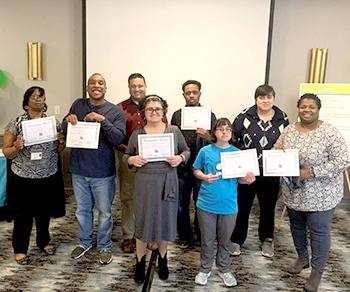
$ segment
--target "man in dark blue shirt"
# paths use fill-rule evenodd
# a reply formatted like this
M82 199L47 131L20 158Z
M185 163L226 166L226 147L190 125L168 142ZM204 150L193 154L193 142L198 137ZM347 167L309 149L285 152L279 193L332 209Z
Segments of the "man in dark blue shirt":
M114 152L113 148L119 146L123 141L125 137L125 118L122 110L106 100L105 95L107 89L105 79L101 74L95 73L89 78L87 88L89 99L80 98L75 101L72 105L69 112L62 122L62 127L66 134L68 123L75 124L79 121L92 122L97 122L101 124L98 147L97 149L72 148L70 162L70 171L72 174L72 180L74 192L77 204L76 216L78 221L78 235L80 243L71 253L72 258L77 259L83 256L92 247L93 225L93 208L95 206L99 214L97 240L97 248L100 252L99 261L102 264L109 264L112 260L112 252L111 254L112 242L111 238L112 232L112 204L115 192L115 176L116 174Z

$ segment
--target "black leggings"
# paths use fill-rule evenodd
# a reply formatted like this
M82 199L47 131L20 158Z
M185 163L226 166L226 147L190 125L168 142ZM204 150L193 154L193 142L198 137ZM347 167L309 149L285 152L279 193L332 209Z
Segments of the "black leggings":
M247 237L250 211L256 194L257 196L260 209L260 216L258 232L260 241L262 242L267 238L274 238L274 226L275 208L278 197L279 189L279 177L260 177L256 177L256 181L250 185L238 184L238 214L235 228L230 240L241 245L245 242Z
M49 226L50 221L50 217L46 216L36 216L34 217L26 215L22 215L20 216L16 216L14 220L13 234L12 239L12 244L15 254L20 253L27 254L28 249L30 240L30 236L33 224L33 219L35 219L36 227L36 243L39 248L42 249L47 245L48 245L50 241Z

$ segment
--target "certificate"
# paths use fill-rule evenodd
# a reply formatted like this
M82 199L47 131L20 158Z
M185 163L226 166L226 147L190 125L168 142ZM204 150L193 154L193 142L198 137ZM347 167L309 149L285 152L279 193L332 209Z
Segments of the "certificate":
M96 149L98 148L100 128L100 123L96 122L77 122L76 126L69 123L68 124L66 142L66 147L77 148Z
M263 150L263 176L300 176L299 161L299 153L298 149L289 149L285 150Z
M181 109L181 130L195 130L198 128L203 128L207 130L211 130L211 108L207 107L195 106L193 107L185 107Z
M57 135L56 120L54 116L50 116L52 117L47 117L43 118L27 120L22 122L22 129L23 133L24 145L27 146L44 143L53 141L57 140Z
M168 133L164 134L138 134L138 147L139 155L144 157L147 161L151 162L156 161L165 161L167 157L174 155L174 137L173 133Z
M258 161L257 157L257 153L256 149L250 149L248 150L237 151L231 152L225 152L221 153L222 178L225 179L230 178L234 178L245 177L248 172L253 172L255 176L259 176L260 174Z

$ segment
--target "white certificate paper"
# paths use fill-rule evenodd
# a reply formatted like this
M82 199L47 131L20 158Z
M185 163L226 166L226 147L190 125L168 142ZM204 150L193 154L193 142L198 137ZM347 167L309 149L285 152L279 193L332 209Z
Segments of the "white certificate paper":
M173 133L168 133L164 134L138 134L138 147L139 155L144 157L147 161L151 162L158 161L165 161L167 157L174 155L174 137Z
M245 177L248 172L253 172L255 176L259 176L260 174L258 161L257 157L257 153L256 149L249 149L247 150L238 151L230 152L225 152L221 153L222 178L225 179L230 178L234 178Z
M207 107L196 106L192 107L188 106L190 107L185 107L181 109L181 130L195 130L198 128L203 128L207 130L211 130L211 108Z
M263 150L263 176L300 176L299 157L299 153L298 149L288 149L284 150Z
M77 148L96 149L98 148L100 128L100 123L94 122L77 122L76 126L69 123L68 124L66 142L66 146L72 148Z
M53 141L57 140L57 135L56 120L54 116L50 116L52 117L47 117L43 118L27 120L22 122L22 129L23 133L24 145L27 146L44 143Z

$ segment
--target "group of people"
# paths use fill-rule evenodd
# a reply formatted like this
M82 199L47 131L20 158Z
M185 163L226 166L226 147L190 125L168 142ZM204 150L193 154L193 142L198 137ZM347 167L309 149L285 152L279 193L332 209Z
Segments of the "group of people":
M109 264L112 260L112 206L116 191L116 177L118 182L121 203L123 240L121 247L124 252L131 253L136 252L135 283L144 283L147 248L158 250L158 271L160 279L166 280L169 275L167 256L168 242L175 240L177 236L181 247L187 247L197 240L201 243L200 268L194 282L206 286L215 257L220 276L227 287L238 284L230 268L230 255L238 256L247 237L249 217L254 198L258 198L260 214L258 231L262 256L274 257L274 226L275 208L280 188L289 214L291 231L298 257L287 269L293 275L310 266L307 237L310 232L312 270L305 286L306 291L317 291L329 255L331 220L336 207L343 195L343 180L342 173L350 160L344 139L335 127L319 119L321 100L315 94L304 94L297 102L299 121L290 125L286 114L275 105L275 91L270 85L260 85L255 92L255 104L238 115L232 123L226 118L216 119L215 113L211 113L211 129L181 130L181 109L175 111L169 124L166 116L168 108L167 101L158 95L146 95L146 80L140 73L131 74L128 79L130 97L116 106L105 99L107 87L104 77L96 72L88 80L87 88L88 98L76 99L62 122L56 121L58 135L56 141L27 146L23 138L22 121L45 117L47 107L44 89L36 86L29 88L24 95L23 102L24 113L9 122L5 129L3 151L6 157L12 161L8 181L8 205L14 219L12 242L16 261L20 264L28 264L30 260L27 254L30 235L34 218L37 231L36 242L38 247L49 256L55 253L55 247L50 241L49 226L50 218L65 215L63 181L59 153L64 149L68 123L75 124L80 121L100 123L99 143L97 149L71 148L70 168L77 207L76 211L79 244L72 250L71 257L78 260L93 247L93 209L98 209L97 247L101 264ZM289 184L279 177L266 177L262 175L262 150L277 149L299 149L300 175ZM221 153L256 148L261 176L255 176L251 171L241 178L223 179L221 175ZM174 154L163 161L149 162L139 152L138 135L172 133L174 138ZM187 80L182 87L186 107L200 107L201 83L195 80ZM196 206L194 224L191 228L190 211L191 194Z

